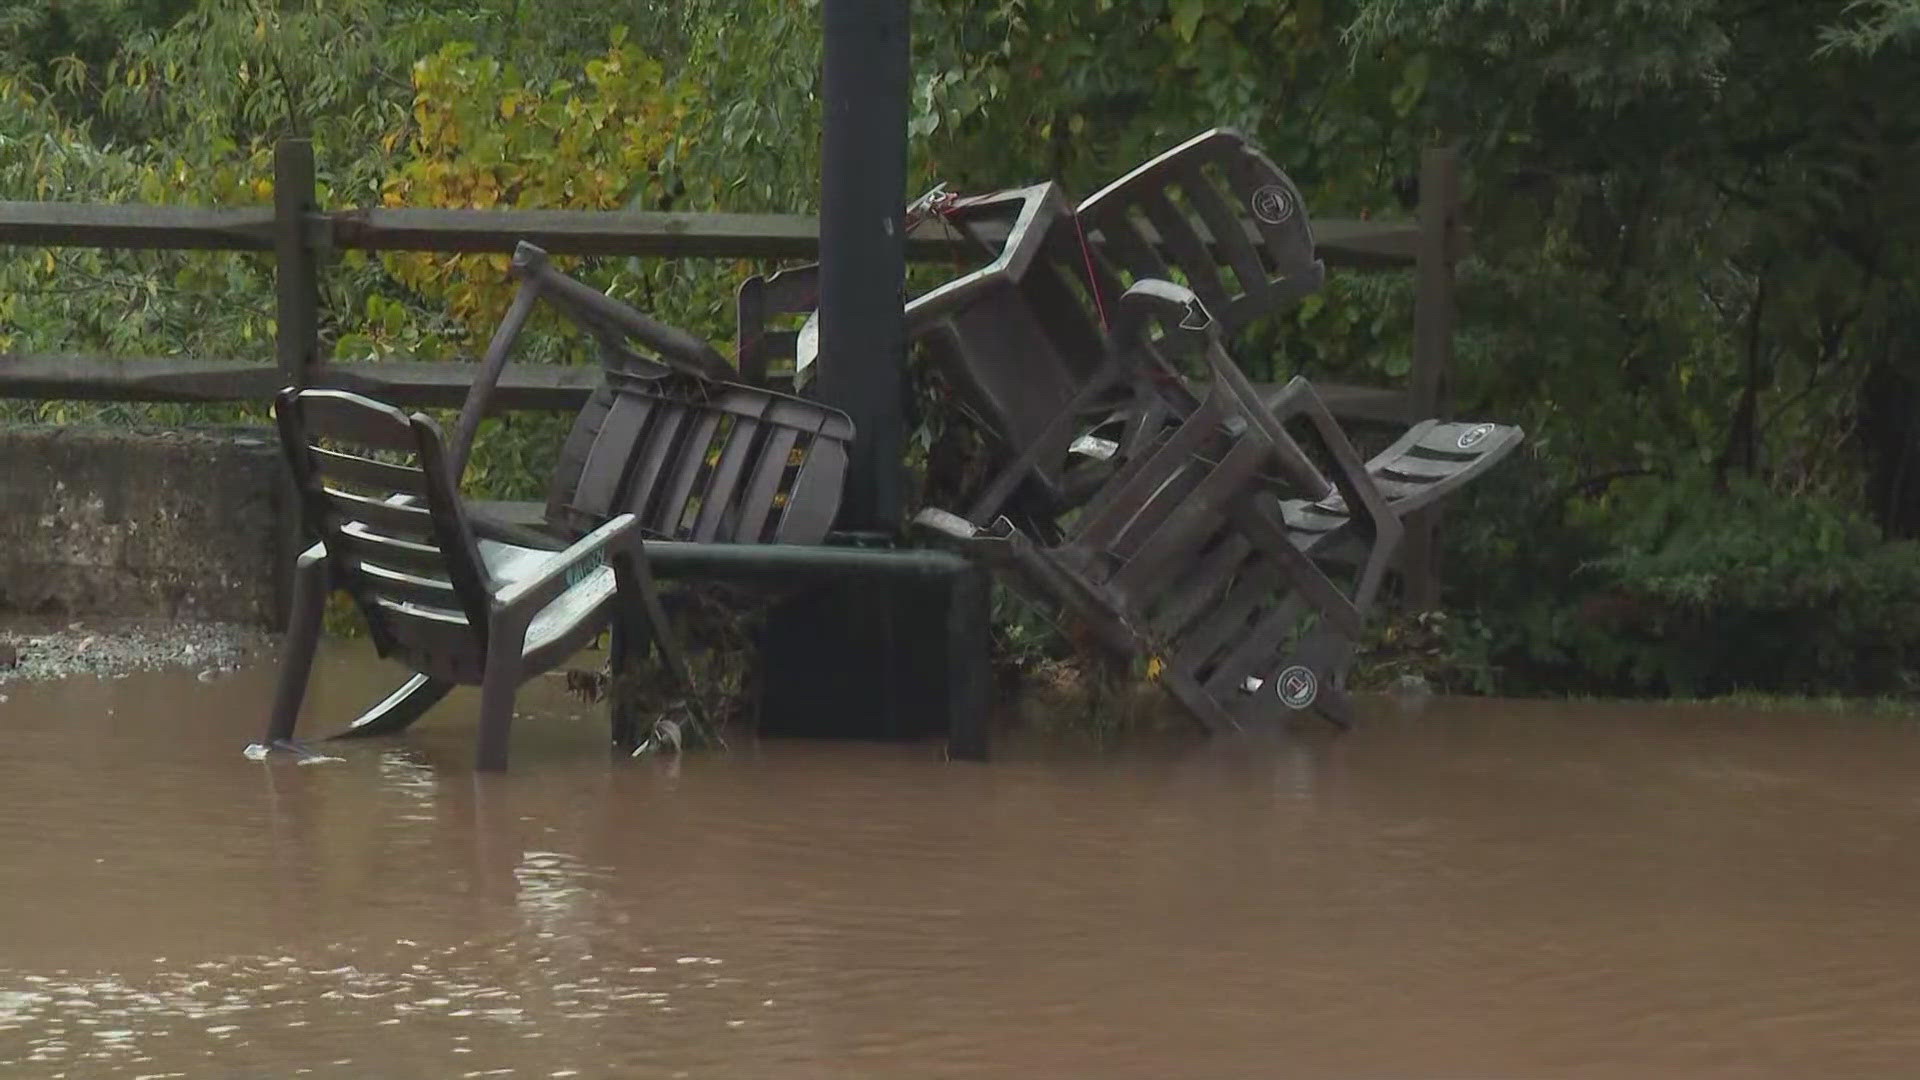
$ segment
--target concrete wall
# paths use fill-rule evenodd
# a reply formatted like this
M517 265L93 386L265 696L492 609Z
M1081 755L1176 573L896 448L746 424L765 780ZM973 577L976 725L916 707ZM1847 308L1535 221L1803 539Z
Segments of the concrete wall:
M279 520L282 468L274 435L269 429L232 427L158 431L62 426L0 426L0 612L83 617L131 617L229 621L273 626L279 619L275 570L281 539Z

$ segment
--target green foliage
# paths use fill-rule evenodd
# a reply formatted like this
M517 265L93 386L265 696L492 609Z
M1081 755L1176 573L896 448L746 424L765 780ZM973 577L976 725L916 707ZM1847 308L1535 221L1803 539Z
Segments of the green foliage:
M156 0L134 5L121 0L71 0L61 3L12 2L0 11L0 69L25 82L59 89L58 105L66 112L89 113L98 103L85 92L91 71L107 64L128 37L165 29L192 8L192 0Z
M1862 476L1894 474L1920 435L1920 417L1867 425L1875 392L1920 385L1913 363L1885 342L1906 339L1904 300L1920 286L1911 222L1920 178L1911 119L1920 100L1897 2L1733 5L1710 0L1546 7L1503 0L1456 0L1420 5L1374 0L1356 5L1349 39L1358 51L1419 45L1435 57L1419 121L1464 147L1476 254L1464 267L1455 390L1463 411L1511 416L1528 426L1527 459L1448 517L1450 595L1487 634L1492 665L1507 688L1696 693L1738 688L1910 693L1916 668L1910 610L1912 545L1883 540L1911 527L1898 494L1863 501Z
M1762 485L1746 480L1720 492L1698 477L1649 491L1618 531L1620 546L1587 567L1616 606L1606 615L1624 645L1616 669L1637 687L1690 696L1749 688L1798 694L1826 690L1868 694L1920 691L1920 542L1882 543L1873 524L1854 512L1813 499L1783 501Z
M1312 194L1317 214L1379 212L1394 205L1388 168L1398 169L1418 151L1420 134L1405 119L1424 92L1428 69L1420 49L1383 48L1375 55L1354 57L1339 43L1343 6L1314 0L1239 0L1199 3L1188 0L996 0L988 5L940 0L917 7L915 158L926 174L977 189L1053 177L1083 195L1158 151L1209 126L1237 126L1258 136Z
M1402 680L1412 677L1439 692L1488 694L1499 686L1490 653L1493 632L1479 621L1451 617L1440 611L1424 612L1394 611L1375 621L1366 640L1360 644L1351 689L1377 692L1398 690Z
M1698 696L1732 692L1894 694L1920 692L1920 543L1883 541L1876 526L1858 512L1819 498L1783 499L1758 481L1738 479L1720 487L1708 470L1620 479L1597 497L1552 489L1538 460L1519 470L1518 487L1468 499L1449 519L1449 588L1473 601L1455 623L1469 638L1440 642L1432 664L1444 673L1483 668L1502 690Z
M694 129L690 144L677 149L678 180L685 187L680 208L759 212L808 213L818 209L821 130L819 97L821 38L819 0L684 0L668 6L678 14L677 38L685 44L677 69L701 86L710 107L688 119Z
M1526 87L1525 95L1501 102L1482 92L1471 100L1485 108L1521 110L1564 102L1587 108L1612 109L1668 93L1707 89L1724 76L1723 66L1733 53L1724 5L1717 0L1611 0L1605 4L1545 5L1518 0L1435 0L1413 4L1394 0L1368 0L1357 5L1347 33L1362 49L1417 40L1471 70L1454 69L1457 81L1496 76L1502 84Z
M548 87L529 85L515 66L475 55L466 43L452 43L414 64L410 151L384 186L383 201L390 206L426 205L485 209L504 207L606 210L630 205L659 206L667 188L662 163L681 141L684 121L699 100L689 87L669 85L659 64L615 31L610 49L585 63L582 85L559 79ZM514 289L505 255L473 257L435 253L406 253L385 260L399 283L428 305L442 307L467 328L471 339L483 341L504 315ZM390 149L409 132L398 126L381 140ZM382 321L381 329L397 330L404 316Z
M1852 20L1822 29L1822 37L1826 48L1870 54L1901 44L1910 44L1920 39L1920 0L1857 0L1846 9Z

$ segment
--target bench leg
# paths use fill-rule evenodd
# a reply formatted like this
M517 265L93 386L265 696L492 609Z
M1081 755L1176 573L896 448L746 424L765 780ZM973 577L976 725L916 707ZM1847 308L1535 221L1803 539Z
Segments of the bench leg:
M496 617L489 629L486 659L481 690L480 720L475 769L482 771L502 771L507 768L513 709L523 672L522 654L524 647L526 628L524 619Z
M658 650L669 673L686 693L689 710L697 721L711 732L712 726L680 642L667 618L650 568L642 550L637 552L616 552L612 558L616 579L616 650L621 639L618 628L625 619L643 619L654 647ZM614 656L616 683L619 676L621 656Z
M291 738L296 726L306 690L322 624L327 580L326 566L323 560L302 558L294 570L293 594L281 668L266 739L267 746Z
M364 738L398 733L416 721L450 692L454 684L422 674L416 674L386 698L365 712L345 728L328 737L333 739Z
M651 625L640 613L628 610L626 603L617 604L611 632L611 690L609 694L612 744L618 749L628 752L638 745L640 720L636 682L640 676L641 667L652 644Z

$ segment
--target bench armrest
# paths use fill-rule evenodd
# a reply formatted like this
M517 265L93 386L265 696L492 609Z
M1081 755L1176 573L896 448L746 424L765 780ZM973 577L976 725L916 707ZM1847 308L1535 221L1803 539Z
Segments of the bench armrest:
M570 588L569 573L579 568L597 566L610 550L630 549L637 554L641 547L636 515L624 512L563 550L554 554L524 576L508 583L492 596L492 607L496 614L509 613L530 616Z

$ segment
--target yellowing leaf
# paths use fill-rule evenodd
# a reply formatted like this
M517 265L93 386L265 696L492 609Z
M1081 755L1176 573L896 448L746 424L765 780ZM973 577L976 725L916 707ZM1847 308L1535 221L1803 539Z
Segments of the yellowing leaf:
M1184 42L1192 42L1197 25L1204 12L1205 0L1174 0L1172 16L1172 25L1175 32Z

